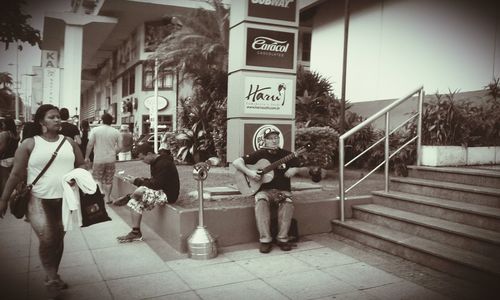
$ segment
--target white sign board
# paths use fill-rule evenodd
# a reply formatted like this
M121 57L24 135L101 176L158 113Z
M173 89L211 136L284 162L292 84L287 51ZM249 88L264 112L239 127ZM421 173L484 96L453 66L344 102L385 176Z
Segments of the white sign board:
M58 51L48 50L42 50L42 68L58 68Z
M154 105L155 97L153 96L149 96L151 97L147 97L144 101L144 105L148 110L153 111L154 109ZM168 105L168 100L165 98L161 96L158 96L158 101L157 110L161 110L165 109Z
M254 114L270 115L288 115L292 114L294 99L293 80L284 78L251 77L245 77L243 100L244 104L243 112L249 114L256 113Z
M51 104L59 107L60 78L60 69L56 68L43 68L43 104Z

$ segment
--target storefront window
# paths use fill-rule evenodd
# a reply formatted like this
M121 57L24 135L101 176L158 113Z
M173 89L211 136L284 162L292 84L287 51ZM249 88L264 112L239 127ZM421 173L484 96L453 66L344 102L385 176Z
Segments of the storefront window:
M158 90L169 90L173 89L173 71L164 67L161 67L158 71ZM154 89L153 81L154 77L154 63L150 62L144 62L143 65L143 90L145 91Z

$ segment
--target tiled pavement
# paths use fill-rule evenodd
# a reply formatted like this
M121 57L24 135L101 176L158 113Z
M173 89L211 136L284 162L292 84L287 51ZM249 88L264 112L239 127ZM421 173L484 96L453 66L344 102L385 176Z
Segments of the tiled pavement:
M62 295L64 299L244 299L440 299L475 298L477 287L465 282L387 254L342 240L330 234L323 234L304 237L294 250L284 253L276 246L270 254L264 255L258 252L256 243L223 248L215 259L200 261L188 259L186 254L178 253L147 228L143 228L145 242L118 244L115 237L129 231L128 225L111 209L107 209L113 221L68 232L65 239L65 250L60 271L61 276L70 286ZM0 299L46 299L43 283L44 276L40 264L37 248L38 242L28 223L15 219L9 213L0 223Z

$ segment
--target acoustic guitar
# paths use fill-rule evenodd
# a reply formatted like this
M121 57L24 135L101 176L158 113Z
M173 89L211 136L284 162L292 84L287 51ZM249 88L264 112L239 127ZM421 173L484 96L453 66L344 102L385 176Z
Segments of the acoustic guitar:
M261 180L257 181L249 177L244 173L236 169L235 176L236 185L241 194L245 196L250 196L256 194L260 188L262 184L267 183L273 180L274 176L274 169L296 157L305 152L312 147L310 143L304 147L302 147L286 156L272 163L271 163L266 159L261 159L256 163L252 165L246 164L247 168L258 171L261 176Z

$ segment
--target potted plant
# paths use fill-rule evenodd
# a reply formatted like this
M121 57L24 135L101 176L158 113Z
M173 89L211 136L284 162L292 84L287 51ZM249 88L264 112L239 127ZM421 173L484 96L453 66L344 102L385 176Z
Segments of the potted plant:
M430 166L453 166L487 164L499 163L500 159L500 150L496 146L500 146L500 106L497 102L497 96L498 86L498 80L494 80L490 85L486 86L489 90L489 99L483 103L465 101L459 102L454 99L459 90L451 91L445 95L435 94L436 100L425 104L422 119L422 164Z

